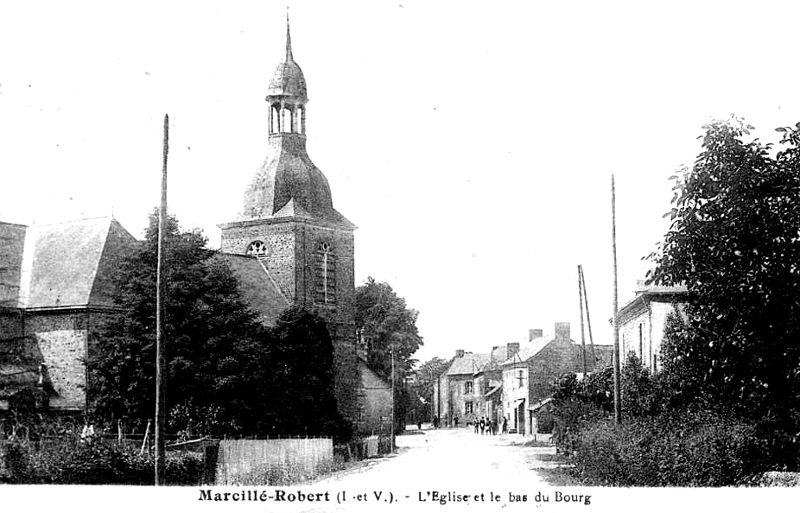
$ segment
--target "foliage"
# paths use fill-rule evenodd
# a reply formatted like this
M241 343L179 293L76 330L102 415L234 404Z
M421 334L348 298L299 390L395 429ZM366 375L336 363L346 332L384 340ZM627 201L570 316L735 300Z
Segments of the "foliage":
M41 447L34 447L34 442L18 441L13 444L18 458L13 475L13 482L20 484L116 484L145 485L152 484L154 463L151 455L141 455L138 451L114 441L97 436L83 439L78 436L66 436L36 443ZM203 459L199 454L168 452L165 462L165 478L167 484L180 485L198 485L202 477Z
M356 288L355 307L356 307L355 318L357 334L367 342L369 366L385 375L390 375L392 366L391 361L393 351L395 360L396 372L400 370L404 375L410 371L414 362L412 355L424 344L416 326L418 311L407 308L405 300L397 295L389 284L384 282L378 283L370 276L364 284Z
M414 372L415 376L414 385L411 392L412 396L412 404L415 410L415 418L422 419L427 422L431 422L433 418L434 389L439 377L448 367L448 361L438 357L434 357L420 365Z
M418 333L416 323L418 311L407 308L405 300L397 295L389 284L384 282L377 282L370 276L364 284L356 288L355 301L355 319L357 336L367 343L367 364L381 375L388 376L392 375L392 360L394 360L395 392L395 421L399 426L403 426L407 410L411 402L403 385L405 377L409 375L415 362L412 356L423 343L422 337Z
M716 122L706 127L702 150L691 171L685 170L672 178L675 182L671 226L659 250L651 256L656 265L648 278L660 284L684 284L689 292L682 326L672 321L665 344L664 371L675 390L681 390L683 399L700 404L723 403L755 418L764 416L778 418L788 426L797 411L800 398L800 325L794 321L800 314L800 172L800 126L778 129L784 134L779 151L757 140L747 141L751 127L734 118L726 122Z
M167 428L185 438L201 435L226 436L246 436L329 435L341 439L349 436L350 428L337 412L333 378L333 346L324 321L317 315L298 307L289 308L281 315L272 329L263 326L239 295L238 283L231 269L216 253L205 248L206 240L198 231L180 231L177 220L170 218L166 235L165 296L165 339ZM87 362L91 405L96 421L135 421L153 417L155 388L155 304L158 214L152 214L144 243L122 265L116 278L116 301L124 313L112 318L94 334Z
M332 436L336 443L349 439L352 434L352 426L339 414L334 389L334 350L332 341L323 318L295 305L281 314L273 331L273 340L271 350L272 365L270 366L275 385L272 397L264 397L266 401L282 397L286 399L278 402L280 406L269 412L270 419L277 423L270 427L271 431L285 435Z
M228 434L249 430L242 422L235 408L240 398L261 384L250 372L258 369L251 363L265 360L267 334L239 296L237 282L230 268L205 247L206 239L197 231L180 231L176 220L170 217L165 238L165 298L164 302L166 379L166 412L183 413L172 418L171 428L192 431L195 426L207 434ZM127 258L116 276L116 303L125 313L112 318L95 333L87 361L89 372L89 395L94 413L101 418L152 419L155 388L155 306L158 218L155 212L151 217L145 240L137 251ZM179 417L187 422L182 427L174 424ZM214 423L198 421L214 418Z
M726 486L742 484L751 476L768 469L774 459L770 446L752 423L733 416L707 411L671 411L652 417L637 417L616 428L610 420L598 422L586 428L580 438L576 439L571 461L575 475L588 485L639 486Z

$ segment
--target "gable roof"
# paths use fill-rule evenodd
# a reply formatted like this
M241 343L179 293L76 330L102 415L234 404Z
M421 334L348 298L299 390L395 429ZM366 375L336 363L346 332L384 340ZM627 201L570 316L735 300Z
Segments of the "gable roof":
M490 355L486 353L471 353L467 352L462 356L454 358L446 373L448 375L463 375L465 374L472 375L480 370L490 359Z
M21 307L40 309L80 306L113 306L111 295L113 289L112 274L122 258L127 255L135 242L135 238L110 216L34 227L25 248L27 261L23 263L23 275L20 293Z
M283 294L262 263L257 257L227 253L217 252L212 258L218 259L227 263L233 272L239 283L239 291L243 299L253 311L257 313L260 321L266 325L273 326L282 312L289 307L290 303Z

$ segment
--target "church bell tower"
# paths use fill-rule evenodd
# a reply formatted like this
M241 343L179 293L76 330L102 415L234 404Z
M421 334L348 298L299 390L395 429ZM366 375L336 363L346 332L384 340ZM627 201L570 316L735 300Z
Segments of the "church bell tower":
M288 301L319 313L326 321L334 345L335 391L341 413L351 421L356 421L358 376L354 314L354 225L334 209L329 184L323 173L313 164L306 151L306 106L308 102L306 83L302 70L293 58L289 25L287 20L286 47L285 58L274 71L266 97L269 110L267 156L245 191L242 213L239 220L221 225L222 233L221 248L223 252L250 255L259 259Z

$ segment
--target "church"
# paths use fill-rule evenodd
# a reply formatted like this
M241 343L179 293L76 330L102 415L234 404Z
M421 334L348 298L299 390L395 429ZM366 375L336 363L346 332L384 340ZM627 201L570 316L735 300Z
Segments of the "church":
M283 310L295 304L320 314L327 324L334 347L334 390L340 412L363 434L389 430L391 386L366 366L366 347L355 338L354 225L334 208L330 187L324 174L314 165L306 151L307 88L303 72L292 56L291 36L287 20L285 59L275 69L266 94L268 131L267 155L244 192L243 210L237 219L221 224L221 246L217 258L227 261L239 281L241 295L266 325L272 325ZM87 410L88 401L84 390L88 372L83 362L89 348L93 324L114 313L112 279L113 270L137 242L117 221L110 217L31 227L0 222L0 415L24 401L38 408L79 414Z

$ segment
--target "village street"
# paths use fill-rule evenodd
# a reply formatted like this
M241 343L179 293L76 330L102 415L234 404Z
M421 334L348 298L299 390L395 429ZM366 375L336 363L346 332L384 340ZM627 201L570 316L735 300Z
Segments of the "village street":
M532 507L537 493L549 494L553 503L554 491L542 478L536 470L555 466L552 458L556 450L552 447L526 447L521 444L532 439L518 435L481 436L468 428L457 429L423 430L423 434L410 434L397 437L398 450L396 455L376 459L365 466L339 472L314 483L309 489L329 492L340 511L379 509L389 508L399 511L447 505L450 510L470 506L470 511L494 510L518 501ZM570 488L559 487L559 494L570 493ZM332 504L328 503L322 511L331 511ZM302 511L316 511L310 506Z

